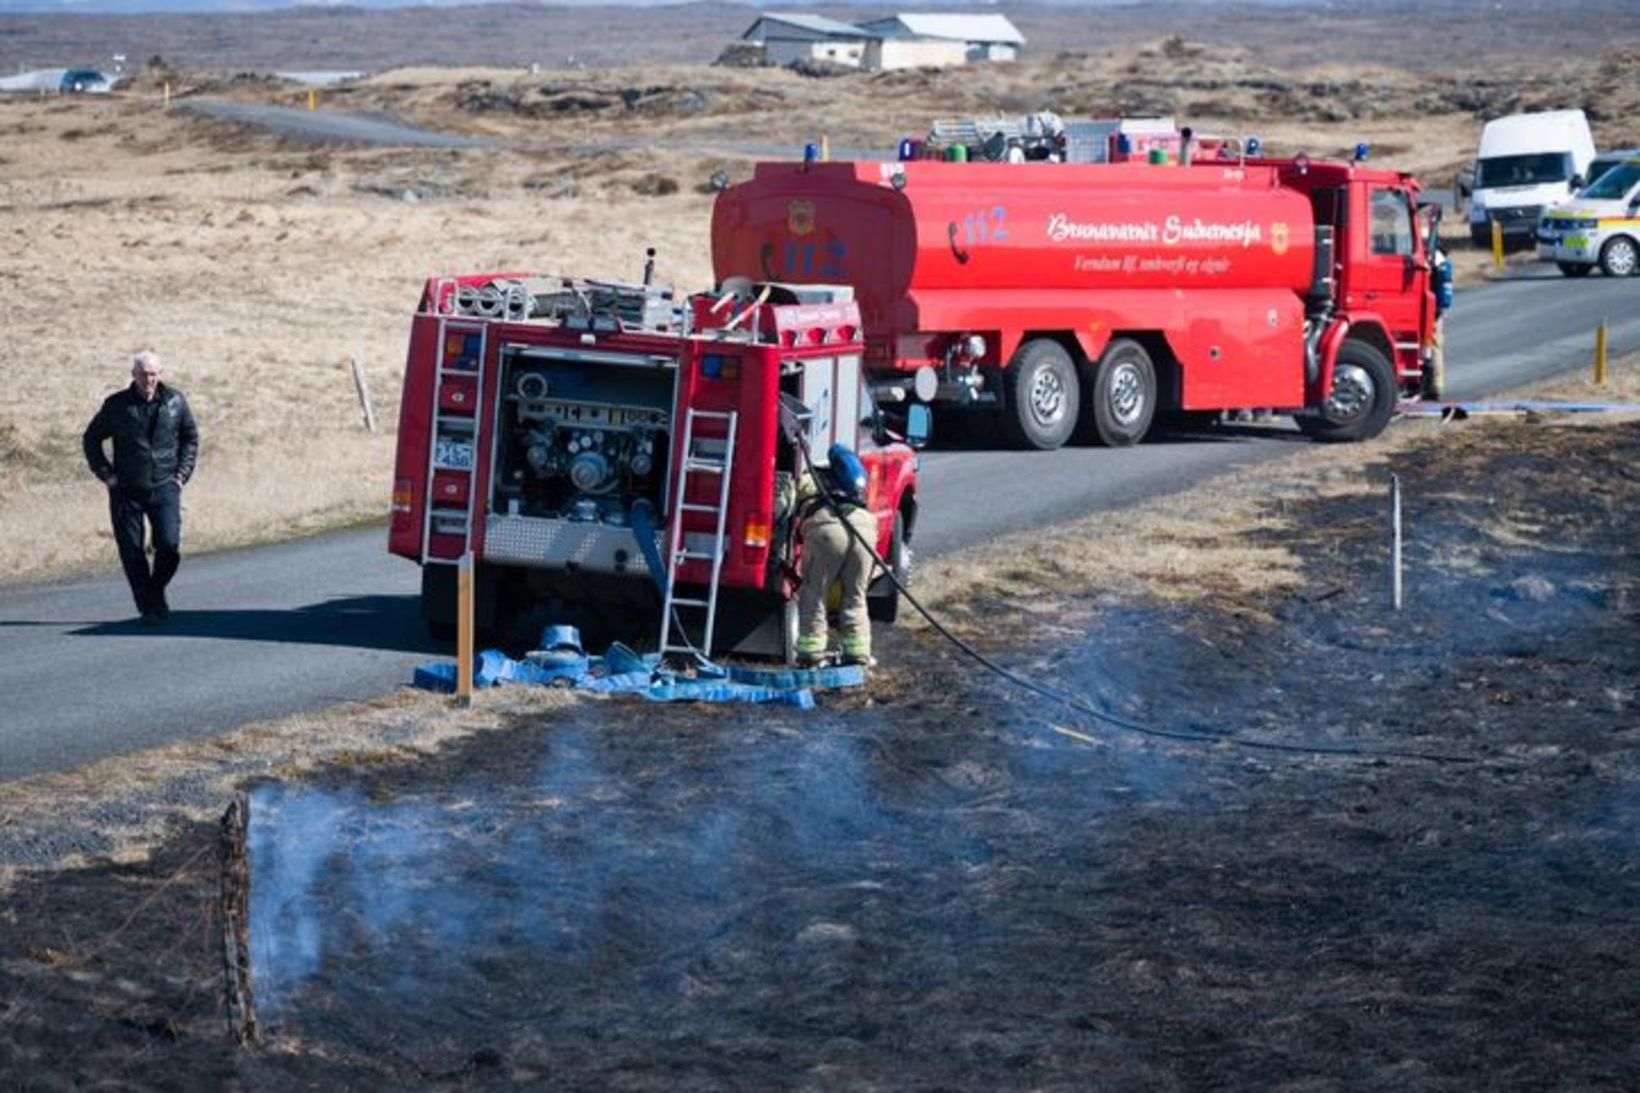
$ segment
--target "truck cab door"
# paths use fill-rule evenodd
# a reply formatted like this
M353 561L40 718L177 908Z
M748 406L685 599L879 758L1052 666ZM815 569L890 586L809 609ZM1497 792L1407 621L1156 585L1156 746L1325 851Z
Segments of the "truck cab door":
M1385 322L1396 348L1396 363L1399 371L1416 373L1426 312L1430 303L1428 253L1415 228L1415 210L1406 190L1382 184L1363 184L1358 187L1358 215L1352 219L1357 227L1351 242L1353 273L1346 304L1351 311L1376 314Z

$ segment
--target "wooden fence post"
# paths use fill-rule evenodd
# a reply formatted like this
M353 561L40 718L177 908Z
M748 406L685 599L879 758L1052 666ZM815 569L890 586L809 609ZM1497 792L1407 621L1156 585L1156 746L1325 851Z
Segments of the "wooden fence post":
M457 670L456 690L458 706L471 707L473 700L474 650L474 560L470 551L462 556L458 568L457 601Z
M358 356L354 355L349 360L356 391L364 417L364 423L368 431L374 434L377 430L376 419L366 377Z
M246 841L248 824L248 798L241 796L233 800L221 819L221 910L227 1021L230 1034L242 1046L254 1046L260 1039L252 989L249 932L250 874Z

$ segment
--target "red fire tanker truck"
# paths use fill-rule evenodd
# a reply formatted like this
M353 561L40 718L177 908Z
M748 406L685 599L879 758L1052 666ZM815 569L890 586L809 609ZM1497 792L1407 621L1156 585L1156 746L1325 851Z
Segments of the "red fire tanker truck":
M1370 438L1386 425L1399 398L1428 386L1436 312L1429 249L1439 209L1419 208L1416 180L1398 172L1299 159L1216 161L1190 166L885 162L763 163L750 181L723 190L713 210L712 242L717 275L852 284L862 307L870 380L884 402L917 400L990 413L1020 446L1054 449L1076 435L1114 446L1142 439L1157 412L1268 408L1292 412L1306 433L1325 440Z
M861 375L860 312L846 288L731 285L723 295L679 298L660 286L489 274L428 281L413 319L400 419L389 547L422 566L422 612L436 636L454 632L456 564L469 552L478 564L478 627L499 629L538 604L629 640L659 630L662 650L732 650L790 655L795 626L793 579L800 543L775 506L780 476L800 473L800 457L791 438L803 434L818 464L834 440L855 446L869 472L868 503L880 521L879 554L904 574L916 518L915 456L908 446L885 433ZM874 617L892 619L896 606L894 586L880 575L871 599Z

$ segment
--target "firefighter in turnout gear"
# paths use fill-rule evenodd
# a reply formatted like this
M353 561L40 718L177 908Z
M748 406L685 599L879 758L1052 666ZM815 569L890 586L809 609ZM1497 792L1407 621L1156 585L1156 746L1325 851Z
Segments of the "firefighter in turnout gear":
M796 516L803 549L797 649L799 665L811 666L825 661L828 649L827 598L833 584L840 581L842 594L839 612L841 656L845 664L873 665L867 592L874 565L873 552L878 536L878 521L866 506L867 473L857 456L846 445L834 444L828 452L829 466L802 473L796 488ZM825 476L824 490L814 474Z

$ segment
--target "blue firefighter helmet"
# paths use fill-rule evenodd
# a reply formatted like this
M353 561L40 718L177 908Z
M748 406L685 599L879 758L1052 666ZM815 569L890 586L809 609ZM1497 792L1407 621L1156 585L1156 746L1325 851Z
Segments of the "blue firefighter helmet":
M576 627L570 625L554 624L545 627L540 637L540 648L544 650L583 652L579 631Z
M868 479L866 469L857 455L847 446L841 443L835 443L828 449L828 459L831 473L836 489L845 500L858 504L865 504Z

